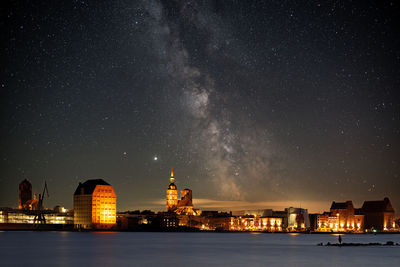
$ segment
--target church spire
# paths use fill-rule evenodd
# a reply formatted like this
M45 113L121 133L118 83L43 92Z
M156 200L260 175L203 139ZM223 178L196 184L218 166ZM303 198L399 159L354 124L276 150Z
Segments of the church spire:
M174 180L173 168L171 169L171 173L170 182L173 183L174 183L175 178Z

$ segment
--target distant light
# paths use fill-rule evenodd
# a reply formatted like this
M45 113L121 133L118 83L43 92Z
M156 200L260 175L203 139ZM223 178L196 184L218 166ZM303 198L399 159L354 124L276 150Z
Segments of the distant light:
M154 161L157 161L158 159L158 157L156 156L154 156Z

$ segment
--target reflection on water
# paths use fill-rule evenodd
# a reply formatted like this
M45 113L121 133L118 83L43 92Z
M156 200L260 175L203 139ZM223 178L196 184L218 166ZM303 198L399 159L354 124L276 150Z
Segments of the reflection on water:
M287 235L294 236L301 235L298 233L290 233Z
M259 232L249 232L250 234L255 235L263 235L263 233Z
M110 235L114 234L118 234L118 232L103 231L97 231L92 233L93 234L99 234L100 235L105 234Z
M129 233L107 232L84 233L68 232L0 232L0 249L1 265L28 266L73 266L223 266L373 266L400 266L400 247L325 247L317 246L318 243L337 243L338 235L320 234L277 234L249 233ZM384 243L388 240L400 243L400 235L391 235L342 235L343 242L377 242Z

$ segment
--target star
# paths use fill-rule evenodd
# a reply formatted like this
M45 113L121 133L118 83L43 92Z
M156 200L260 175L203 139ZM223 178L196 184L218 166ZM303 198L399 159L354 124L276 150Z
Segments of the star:
M49 206L61 203L72 209L71 196L63 193L63 186L76 187L86 176L107 177L107 181L120 188L119 209L141 208L134 205L154 197L146 189L131 195L132 188L122 186L127 174L138 173L132 180L145 188L144 174L158 182L168 181L168 165L182 168L182 177L191 176L187 185L198 197L260 201L276 201L305 198L328 202L339 198L343 190L351 200L361 203L369 196L378 200L384 194L391 198L396 209L400 209L398 186L400 170L397 158L400 147L399 103L400 63L396 45L399 39L395 25L396 16L390 3L374 1L356 3L296 5L289 1L255 1L250 5L245 1L173 1L156 1L119 2L109 6L107 1L93 8L85 3L73 5L74 9L61 1L57 5L19 1L8 8L0 24L2 28L0 57L5 59L0 72L1 107L0 132L0 157L2 173L7 173L2 182L2 205L15 206L15 190L22 171L36 183L45 175L59 178L51 186L58 197L48 201ZM69 168L70 159L90 168ZM78 14L83 14L84 20L68 20ZM329 187L335 180L338 187ZM80 181L69 179L78 176Z

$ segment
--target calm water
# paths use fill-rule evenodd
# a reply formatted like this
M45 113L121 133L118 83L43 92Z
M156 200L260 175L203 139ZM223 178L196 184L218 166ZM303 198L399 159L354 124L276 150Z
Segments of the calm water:
M133 266L265 266L394 266L400 266L400 247L317 247L316 243L337 242L337 236L327 235L254 234L246 233L86 233L64 232L0 232L0 265L5 266ZM400 243L400 235L345 235L342 242L385 242L389 240Z

